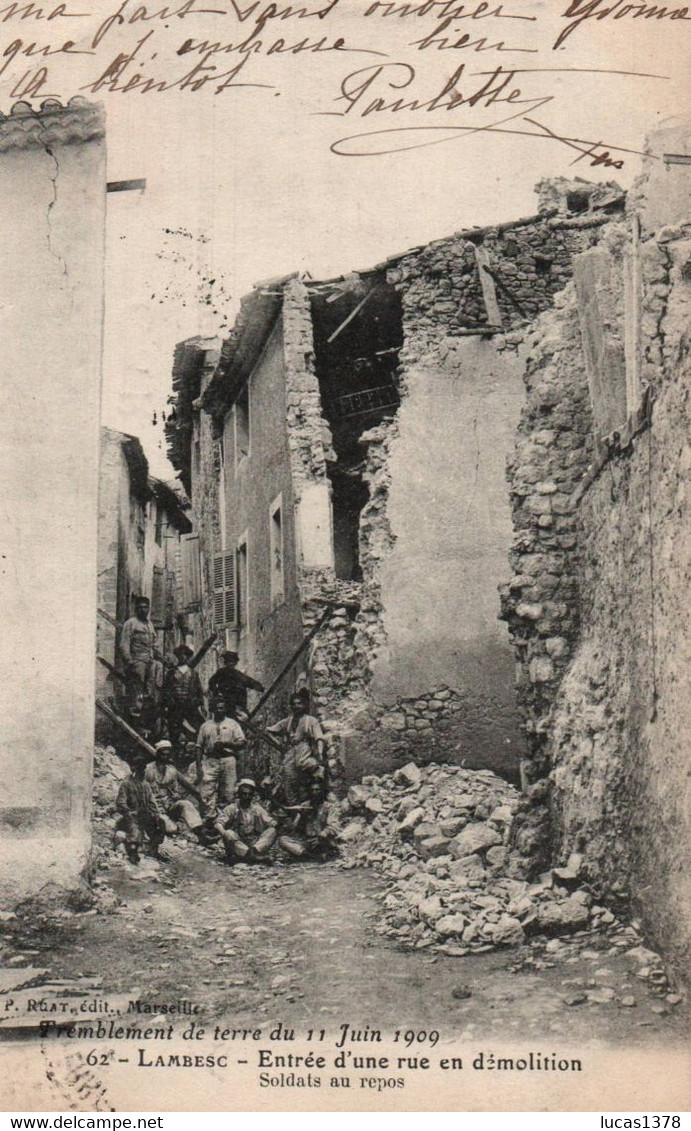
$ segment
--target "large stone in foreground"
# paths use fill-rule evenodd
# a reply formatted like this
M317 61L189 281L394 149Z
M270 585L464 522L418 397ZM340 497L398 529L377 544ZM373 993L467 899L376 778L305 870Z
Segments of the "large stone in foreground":
M475 822L465 827L451 842L450 848L451 854L458 859L485 851L489 848L502 843L502 837L496 829L483 822Z
M538 905L534 929L544 933L557 935L579 930L587 926L589 917L588 907L581 901L572 897L565 900L557 901L547 901Z
M434 929L437 934L444 938L454 935L462 935L467 922L463 915L457 913L444 916L436 921L434 925Z

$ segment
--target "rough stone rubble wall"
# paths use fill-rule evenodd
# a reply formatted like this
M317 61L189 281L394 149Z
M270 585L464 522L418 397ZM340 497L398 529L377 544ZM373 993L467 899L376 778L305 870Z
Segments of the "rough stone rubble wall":
M526 374L528 399L510 472L514 511L513 577L503 598L517 653L520 699L529 734L531 795L536 804L521 833L524 848L564 860L571 851L583 852L587 876L613 898L632 899L654 941L686 970L691 946L689 789L687 742L691 727L691 610L688 599L691 564L688 485L691 465L689 390L689 313L691 309L691 245L687 225L647 228L643 211L641 243L637 243L639 215L609 231L595 261L591 252L576 264L578 288L567 288L554 315L546 315L536 328ZM627 404L628 417L611 430L620 405ZM640 326L640 341L631 340L632 327Z

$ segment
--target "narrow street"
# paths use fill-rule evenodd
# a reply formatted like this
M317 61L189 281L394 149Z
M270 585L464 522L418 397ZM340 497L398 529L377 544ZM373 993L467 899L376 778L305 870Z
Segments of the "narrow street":
M201 849L174 847L171 860L161 864L146 857L138 867L112 856L100 874L101 892L111 890L121 902L109 912L61 913L52 919L21 918L4 925L3 963L44 970L26 996L40 997L40 982L82 984L125 1013L129 1000L168 1003L184 998L200 1006L205 1023L224 1020L235 1026L312 1025L336 1028L345 1020L356 1026L435 1028L447 1039L560 1038L579 1043L594 1041L632 1045L682 1041L687 1021L685 1007L662 1004L637 977L626 951L605 933L583 932L566 940L534 940L530 945L461 958L401 949L376 932L377 908L386 885L364 870L344 870L338 863L228 868Z

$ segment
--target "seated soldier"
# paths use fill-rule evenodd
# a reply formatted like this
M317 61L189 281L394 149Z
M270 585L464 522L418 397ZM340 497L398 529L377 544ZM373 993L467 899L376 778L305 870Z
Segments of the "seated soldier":
M303 859L324 860L338 855L338 824L333 805L324 798L321 783L315 782L309 786L309 802L293 808L292 827L279 837L278 844L290 857Z
M179 822L198 835L203 823L199 811L191 801L181 796L181 790L191 794L202 809L203 803L200 794L188 779L171 764L172 744L167 740L162 740L155 745L156 760L146 766L145 779L150 785L157 805L163 816L166 835L173 835L179 831Z
M256 786L252 779L241 779L237 791L238 799L219 813L214 827L222 839L225 849L227 862L231 865L238 862L253 863L266 857L276 839L276 823L255 798Z
M132 775L120 785L116 803L121 815L116 826L116 832L124 833L125 847L128 857L132 863L139 863L140 851L146 837L149 841L154 856L160 856L160 848L165 836L164 818L159 810L150 785L145 779L145 773L148 760L145 754L136 756L132 764Z

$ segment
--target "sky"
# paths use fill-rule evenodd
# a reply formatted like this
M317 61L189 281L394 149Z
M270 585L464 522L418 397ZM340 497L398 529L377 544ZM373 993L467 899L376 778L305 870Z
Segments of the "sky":
M434 146L373 157L342 157L329 151L331 142L356 128L374 129L373 119L344 121L332 116L339 85L332 57L309 56L308 60L280 59L270 73L279 90L240 89L216 95L175 91L159 95L106 95L108 179L147 178L146 191L109 194L107 209L107 282L102 417L106 424L140 436L154 474L169 477L160 415L170 392L170 370L175 343L193 335L227 334L241 296L256 282L300 270L321 279L370 266L398 252L464 228L517 218L537 211L533 187L542 176L579 176L629 185L640 168L640 158L627 158L624 170L592 169L583 160L574 169L569 148L549 140L475 134ZM549 127L560 133L640 149L648 130L679 110L689 26L624 22L578 29L558 57L550 49L558 0L525 0L513 9L540 15L548 22L538 54L519 57L519 65L600 67L643 70L671 76L664 80L572 72L530 77L535 84L544 77L555 100L549 108ZM437 51L425 56L418 75L421 91L435 91L458 63L455 52ZM410 33L400 20L382 27L375 45L387 48L391 59ZM347 67L373 66L377 58L363 54ZM403 120L384 113L375 126L398 124ZM495 66L483 53L472 62ZM361 8L365 0L341 0ZM524 25L533 37L539 25Z

